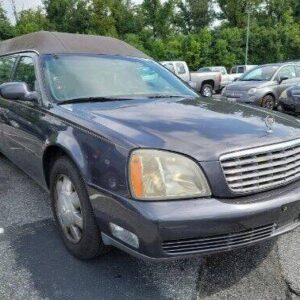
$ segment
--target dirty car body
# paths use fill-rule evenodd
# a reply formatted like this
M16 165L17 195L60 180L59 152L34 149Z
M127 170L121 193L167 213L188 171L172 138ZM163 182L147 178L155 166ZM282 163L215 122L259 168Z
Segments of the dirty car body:
M90 46L89 42L96 37L46 33L37 33L21 40L29 50L16 49L13 53L0 57L7 59L15 58L7 82L25 81L29 86L32 82L32 76L17 77L18 65L24 56L32 59L36 78L27 99L8 99L4 97L5 83L0 87L0 151L46 189L49 189L49 178L54 161L61 155L66 156L74 163L84 182L97 224L101 232L98 237L104 244L115 246L136 256L149 259L167 259L219 252L253 244L292 230L299 225L300 205L299 166L287 163L300 153L300 123L292 117L276 113L271 117L273 121L267 127L268 112L259 108L201 98L169 72L138 51L123 44L114 47L114 41L108 41L109 47ZM106 62L102 70L123 66L129 67L138 64L138 74L147 88L153 88L153 80L159 76L163 76L172 90L173 95L141 93L120 96L112 85L113 75L105 72L106 80L85 81L89 74L94 74L99 60ZM93 89L95 84L111 87L111 95L96 95L101 89ZM41 46L46 40L50 45L54 34L56 46ZM118 86L120 90L134 86L129 82L124 82L125 86ZM135 87L141 82L133 78ZM97 40L97 45L107 41ZM64 42L60 46L56 38ZM85 65L90 67L83 71Z

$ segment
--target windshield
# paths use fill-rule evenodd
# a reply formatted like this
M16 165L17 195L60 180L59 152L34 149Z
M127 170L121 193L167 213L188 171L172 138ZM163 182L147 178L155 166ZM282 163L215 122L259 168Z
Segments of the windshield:
M278 70L279 66L272 65L274 66L264 66L258 67L249 71L243 75L240 79L242 81L268 81L272 79L276 71Z
M57 101L65 101L69 99L107 97L142 97L161 96L165 95L174 96L197 97L196 93L170 72L162 67L154 61L141 59L116 56L98 55L45 55L43 58L43 65L45 76L53 98Z

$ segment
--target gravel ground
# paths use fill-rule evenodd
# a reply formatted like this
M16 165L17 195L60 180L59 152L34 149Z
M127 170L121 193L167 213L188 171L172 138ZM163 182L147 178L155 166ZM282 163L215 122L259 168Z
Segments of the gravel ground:
M50 211L48 195L6 159L0 156L0 299L98 299L245 299L249 300L270 299L300 299L300 256L299 247L300 229L282 237L277 241L261 244L257 246L224 254L166 263L155 263L143 262L115 249L104 257L88 262L78 261L67 253L58 236L54 226Z

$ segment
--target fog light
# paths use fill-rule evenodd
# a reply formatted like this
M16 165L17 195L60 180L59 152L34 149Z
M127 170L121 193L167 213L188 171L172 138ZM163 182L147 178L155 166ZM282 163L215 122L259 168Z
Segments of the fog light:
M139 248L139 240L137 236L133 233L113 223L109 223L111 231L113 236L121 240L131 246L135 248Z

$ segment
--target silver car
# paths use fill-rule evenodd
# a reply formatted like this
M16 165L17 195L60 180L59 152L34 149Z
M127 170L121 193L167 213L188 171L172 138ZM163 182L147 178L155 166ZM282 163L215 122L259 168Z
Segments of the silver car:
M231 101L244 103L257 105L269 109L273 109L277 106L279 97L283 91L290 87L300 83L300 63L280 63L276 64L270 64L259 66L247 72L237 81L230 84L224 89L222 94L224 99Z

